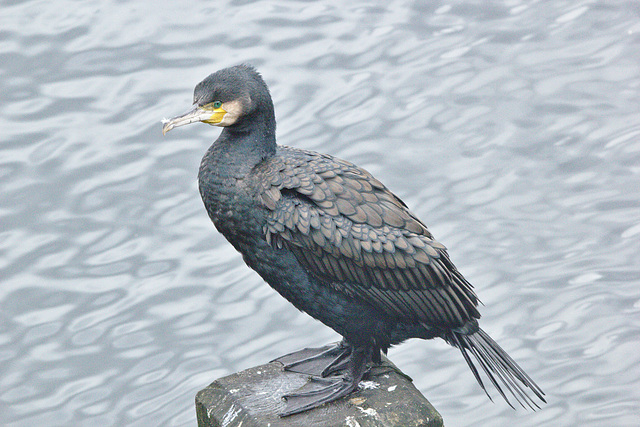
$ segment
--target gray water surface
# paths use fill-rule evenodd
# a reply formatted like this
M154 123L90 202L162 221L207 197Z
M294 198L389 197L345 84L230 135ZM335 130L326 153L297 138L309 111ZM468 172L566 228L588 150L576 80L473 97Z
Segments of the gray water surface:
M455 263L474 285L484 303L482 325L547 392L549 404L536 413L511 409L495 395L492 404L478 387L459 353L440 341L411 341L391 350L390 355L442 414L447 426L630 426L640 424L640 8L634 1L525 2L297 1L137 2L45 1L3 1L0 18L0 412L4 426L195 425L194 394L215 378L268 361L284 353L337 340L336 333L296 310L259 279L210 224L197 192L196 175L200 158L220 130L199 123L162 136L160 119L186 111L196 83L217 69L244 62L257 66L270 86L276 107L279 143L330 153L366 167L398 194L448 248Z

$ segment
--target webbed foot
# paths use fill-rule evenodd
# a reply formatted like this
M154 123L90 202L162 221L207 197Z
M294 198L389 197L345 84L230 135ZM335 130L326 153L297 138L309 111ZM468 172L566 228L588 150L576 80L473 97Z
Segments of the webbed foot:
M281 363L286 371L301 373L318 377L325 377L346 368L348 364L348 359L353 348L343 340L342 342L318 348L306 348L280 357L272 361Z
M355 347L345 343L341 343L336 346L330 346L319 349L307 349L294 353L293 360L288 360L289 355L275 360L291 364L297 370L301 365L307 375L309 369L321 375L315 375L311 377L309 382L295 392L283 396L287 403L284 411L278 415L282 417L300 413L347 396L356 390L360 382L368 370L368 366L371 362L373 349L369 347ZM344 373L326 378L321 377L323 376L343 369ZM315 350L309 355L304 351ZM300 357L303 353L307 357ZM291 367L287 370L293 371Z

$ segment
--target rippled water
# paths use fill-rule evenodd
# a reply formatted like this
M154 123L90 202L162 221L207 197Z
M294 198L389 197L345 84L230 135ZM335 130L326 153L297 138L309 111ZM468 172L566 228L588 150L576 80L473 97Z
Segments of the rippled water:
M536 413L513 411L501 402L490 403L478 388L458 352L439 342L410 341L389 353L441 412L448 426L637 425L640 419L640 7L633 1L526 2L314 1L79 2L59 1L5 1L0 9L0 178L0 410L4 425L195 425L194 394L213 379L269 360L288 351L337 339L332 331L295 310L252 273L209 222L198 196L195 178L200 157L219 131L204 125L191 126L162 138L160 118L182 112L190 105L193 86L212 71L241 62L256 64L269 84L276 104L280 142L345 157L371 170L408 203L448 248L455 262L476 287L485 304L483 327L510 352L547 392L549 404Z

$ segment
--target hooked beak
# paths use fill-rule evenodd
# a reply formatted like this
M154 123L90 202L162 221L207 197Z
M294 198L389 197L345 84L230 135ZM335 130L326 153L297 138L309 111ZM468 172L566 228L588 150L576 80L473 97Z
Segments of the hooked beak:
M183 126L194 122L206 120L211 117L211 111L207 111L203 109L198 106L196 106L184 114L176 116L170 119L162 119L163 125L162 131L164 135L169 131L176 127Z
M212 109L207 106L196 106L184 114L168 119L162 119L163 126L162 131L164 135L173 128L182 126L199 121L214 125L219 124L226 113L226 111L221 108Z

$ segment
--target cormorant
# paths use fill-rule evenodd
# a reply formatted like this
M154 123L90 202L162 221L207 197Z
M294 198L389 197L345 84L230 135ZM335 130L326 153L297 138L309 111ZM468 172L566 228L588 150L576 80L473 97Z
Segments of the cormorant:
M370 367L381 361L381 353L410 338L440 338L459 349L481 387L491 399L478 372L482 371L511 407L507 393L523 406L538 407L532 393L544 403L543 392L503 349L478 326L478 300L472 286L453 265L446 250L403 202L367 171L349 162L328 155L276 144L276 124L272 100L267 85L252 66L240 65L214 72L194 88L194 108L185 114L163 121L163 134L176 127L199 121L224 128L222 132L203 157L198 176L200 193L207 211L215 226L263 279L296 307L312 316L342 335L344 341L334 346L300 351L280 358L286 369L309 374L322 386L314 390L287 395L284 416L302 412L348 395L355 390Z

